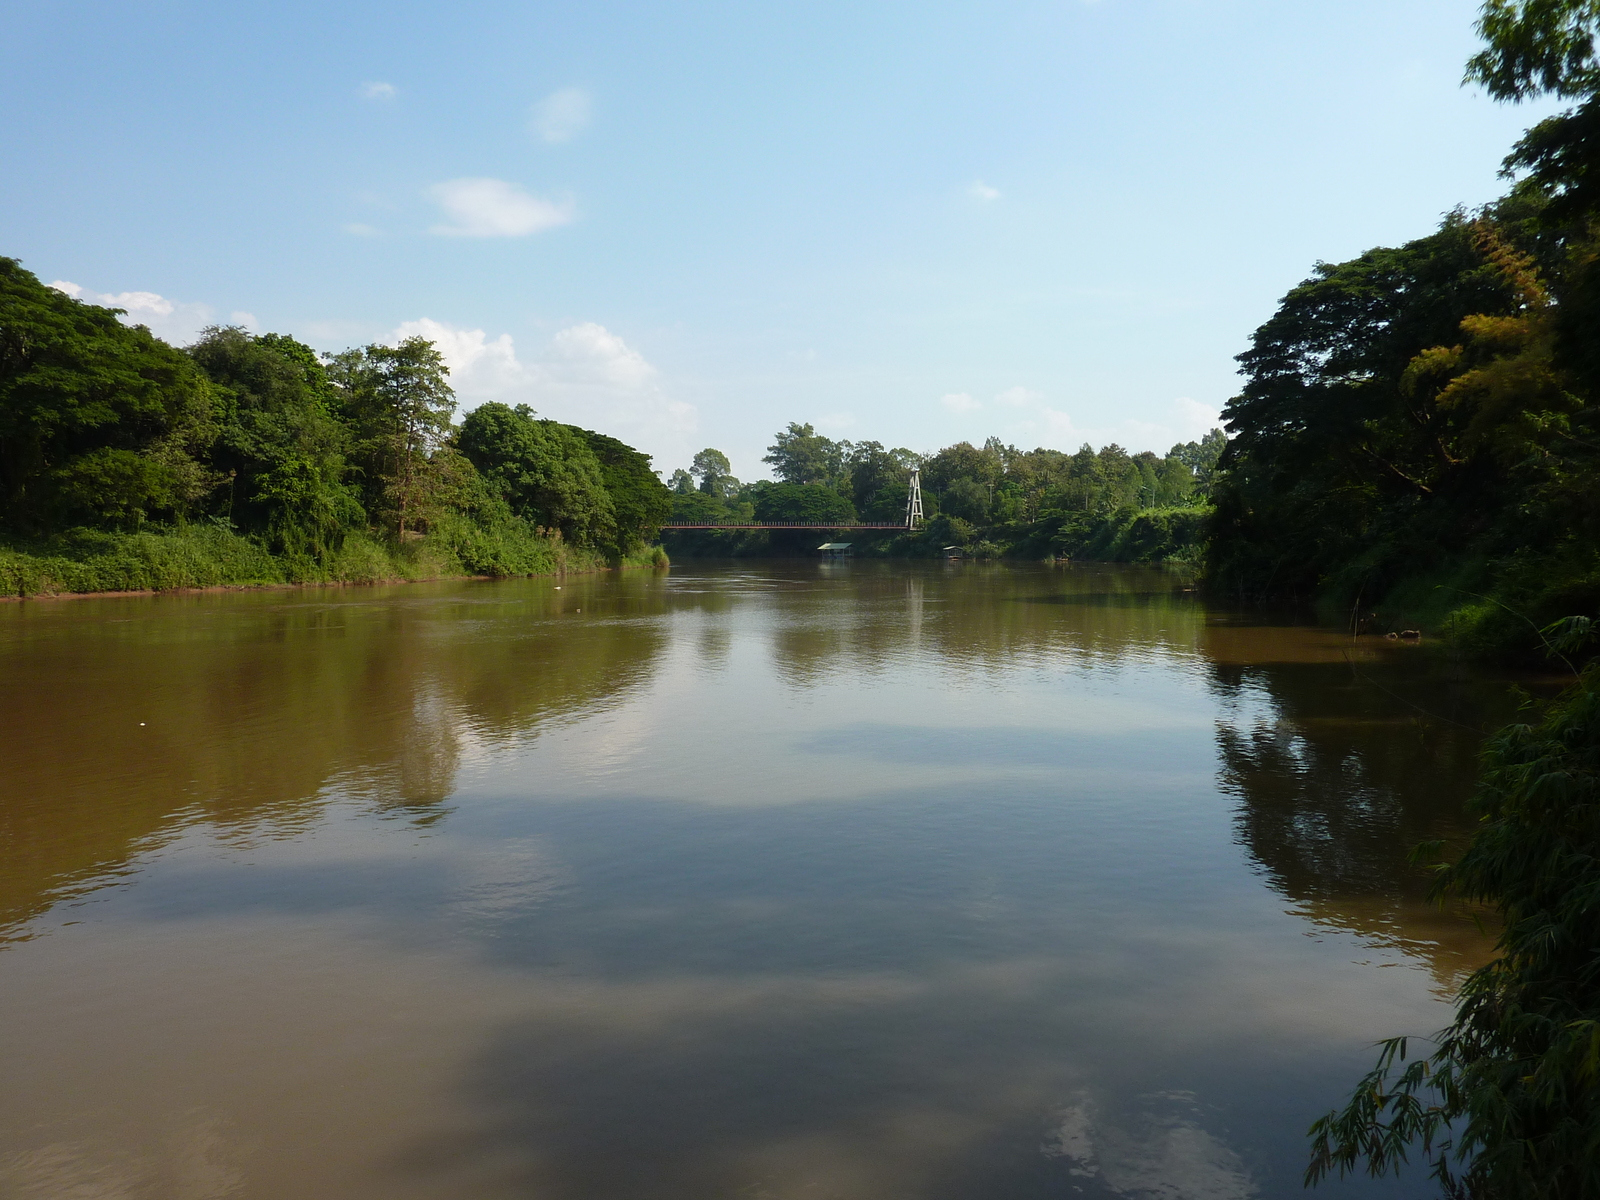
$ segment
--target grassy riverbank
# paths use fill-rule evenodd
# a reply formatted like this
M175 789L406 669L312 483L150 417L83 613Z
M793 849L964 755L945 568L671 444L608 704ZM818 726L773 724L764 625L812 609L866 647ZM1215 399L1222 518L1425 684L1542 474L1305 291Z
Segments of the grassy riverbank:
M666 554L660 547L649 547L619 558L569 544L514 521L488 527L464 520L438 522L426 535L400 544L353 533L321 560L273 555L254 540L219 524L154 529L130 534L78 529L48 540L0 542L0 594L18 596L217 587L280 586L315 583L369 583L457 577L551 575L599 570L610 567L666 565Z

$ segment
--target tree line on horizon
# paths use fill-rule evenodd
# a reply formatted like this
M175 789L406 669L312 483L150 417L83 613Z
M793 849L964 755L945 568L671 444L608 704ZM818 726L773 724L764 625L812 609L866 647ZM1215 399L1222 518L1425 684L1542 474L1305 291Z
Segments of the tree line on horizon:
M1027 452L991 436L980 448L965 440L928 455L874 441L834 440L817 433L811 424L792 423L776 434L764 460L777 478L745 484L732 476L728 456L711 447L697 453L690 467L675 470L668 482L673 495L672 520L683 523L734 524L750 522L901 522L905 516L910 473L919 470L925 516L934 536L967 542L1036 535L1040 523L1056 527L1101 523L1118 513L1204 507L1226 439L1219 428L1197 441L1175 445L1164 458L1147 451L1132 454L1113 442L1097 451L1087 443L1074 453L1040 447Z

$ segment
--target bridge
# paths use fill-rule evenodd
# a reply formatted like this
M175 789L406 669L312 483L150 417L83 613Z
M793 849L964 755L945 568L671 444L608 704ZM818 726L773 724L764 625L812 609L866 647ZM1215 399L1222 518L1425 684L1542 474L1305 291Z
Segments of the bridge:
M765 530L787 529L823 531L864 530L895 531L906 531L908 526L902 522L834 523L776 522L733 524L711 524L670 522L661 526L662 530Z
M905 519L898 522L869 522L821 523L797 521L782 521L755 523L712 523L670 522L661 526L661 530L764 530L787 529L821 531L916 530L924 519L920 481L920 469L913 468L910 473Z

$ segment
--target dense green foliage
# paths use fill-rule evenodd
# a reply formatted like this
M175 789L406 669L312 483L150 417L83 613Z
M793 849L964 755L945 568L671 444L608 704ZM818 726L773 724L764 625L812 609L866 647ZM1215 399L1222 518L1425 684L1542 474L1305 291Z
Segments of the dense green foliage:
M1084 557L1114 561L1197 560L1207 509L1207 497L1227 438L1217 429L1199 441L1174 446L1164 458L1149 452L1131 454L1114 443L1097 451L1085 444L1076 454L1041 448L1026 452L992 437L981 448L963 441L928 456L874 442L832 441L807 425L791 424L775 438L767 459L781 480L740 485L727 474L727 459L714 449L700 452L693 468L674 473L671 520L684 524L737 524L749 522L904 522L910 471L920 469L926 521L918 532L898 535L866 533L858 551L912 555L942 554L952 545L983 556ZM678 537L673 547L688 553L758 553L811 548L807 540L742 535Z
M1506 169L1524 176L1507 197L1475 214L1452 213L1433 234L1339 264L1319 264L1314 275L1289 293L1240 358L1246 383L1223 414L1233 437L1222 463L1207 559L1212 585L1237 595L1314 598L1347 614L1447 629L1468 646L1526 653L1536 649L1533 629L1563 615L1600 607L1600 148L1600 75L1594 48L1600 10L1591 0L1489 0L1479 24L1487 46L1469 65L1469 75L1503 100L1551 92L1583 102L1531 128L1506 159Z
M256 338L241 329L208 329L189 353L212 382L221 429L207 457L228 488L221 516L241 528L259 530L273 551L312 561L325 557L341 543L343 531L366 523L356 488L347 482L347 453L351 440L338 418L339 399L315 355L306 347L279 334Z
M672 498L651 465L650 457L612 437L587 430L575 429L600 464L602 481L612 501L615 523L609 545L614 554L636 554L656 538L660 528L670 517Z
M213 394L205 375L188 356L158 341L144 329L123 327L112 310L82 304L42 284L12 259L0 259L0 516L5 528L34 533L77 524L111 528L136 527L147 519L183 512L216 487L201 458L220 430Z
M648 548L671 503L646 456L607 436L535 418L529 409L486 404L457 429L447 370L437 350L422 338L350 350L325 359L290 337L211 327L186 351L167 346L143 328L122 325L115 310L84 304L44 285L14 260L0 259L0 586L11 593L546 572L658 557Z
M1591 0L1488 0L1479 27L1488 44L1468 72L1502 100L1552 92L1584 103L1531 129L1506 163L1529 174L1510 197L1469 221L1456 214L1432 237L1327 268L1291 294L1243 359L1249 384L1228 412L1237 437L1224 457L1213 558L1219 575L1244 587L1292 586L1393 593L1452 578L1484 593L1457 615L1498 644L1536 641L1569 668L1590 639L1600 595L1600 205L1596 204L1600 7ZM1433 1054L1409 1061L1408 1039L1393 1038L1345 1107L1316 1122L1308 1181L1361 1168L1384 1175L1420 1148L1447 1195L1485 1200L1575 1200L1600 1194L1600 662L1591 662L1536 722L1508 726L1487 743L1474 807L1479 826L1459 859L1436 867L1435 897L1492 906L1504 922L1496 958L1462 985L1453 1023L1436 1037ZM1585 613L1539 625L1558 611Z
M1288 295L1240 359L1247 383L1223 414L1234 436L1222 461L1208 559L1213 586L1241 595L1317 597L1340 609L1399 608L1481 644L1532 647L1531 625L1600 604L1600 426L1596 419L1595 329L1600 327L1595 240L1567 225L1551 224L1544 196L1527 184L1474 218L1452 213L1437 232L1397 248L1373 250L1349 262L1322 266Z
M852 522L857 519L854 507L845 496L821 483L778 483L762 482L749 488L749 496L756 520L764 522L790 521L820 524L827 521Z
M559 528L566 539L583 544L611 541L615 535L616 517L612 499L606 488L600 463L579 431L555 422L537 420L526 404L511 408L499 403L485 403L464 418L456 443L491 488L507 502L513 513L548 528Z

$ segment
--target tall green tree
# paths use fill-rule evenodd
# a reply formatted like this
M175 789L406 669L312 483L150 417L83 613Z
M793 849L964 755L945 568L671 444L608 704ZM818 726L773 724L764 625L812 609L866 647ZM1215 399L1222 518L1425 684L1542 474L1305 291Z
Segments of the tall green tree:
M1275 315L1253 335L1251 349L1239 357L1246 385L1223 412L1233 438L1221 459L1223 477L1212 490L1217 509L1210 560L1217 579L1246 591L1310 594L1330 578L1354 569L1373 585L1393 582L1396 572L1435 566L1456 554L1507 506L1509 480L1492 459L1471 453L1462 440L1472 416L1466 407L1450 402L1437 384L1469 317L1514 316L1528 301L1528 263L1502 234L1516 232L1515 203L1477 221L1452 213L1436 233L1396 248L1378 248L1345 263L1319 265L1313 276L1286 295Z
M866 441L853 444L845 461L852 501L857 512L868 520L892 520L904 513L907 494L909 471L920 464L920 457L903 448L887 449L878 441Z
M425 513L440 481L432 458L451 433L455 401L443 357L430 341L414 336L393 347L375 344L331 357L327 372L340 394L343 410L355 428L354 456L364 471L368 509L380 508L392 515L398 536L405 539L408 522Z
M816 483L834 487L841 481L848 444L839 443L817 433L812 425L791 422L784 431L777 434L762 461L769 464L782 482L799 484Z
M1211 430L1199 440L1175 445L1168 451L1168 458L1177 460L1190 470L1193 491L1201 495L1208 495L1222 454L1227 445L1227 436L1221 428Z
M699 491L726 500L736 496L741 484L731 473L731 464L726 455L714 448L706 448L695 455L690 468L690 475L699 481Z
M939 492L959 479L966 478L989 488L999 483L1004 474L1004 461L997 449L987 444L981 449L963 441L942 449L923 464L922 471L925 486Z
M812 524L851 523L857 518L850 502L833 489L823 484L772 483L763 481L749 488L756 519L765 522L795 522Z

